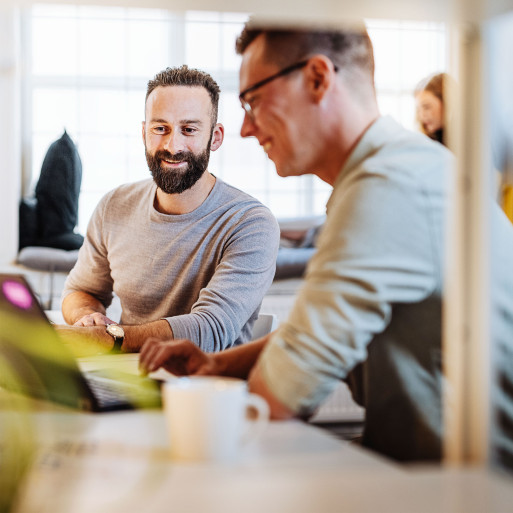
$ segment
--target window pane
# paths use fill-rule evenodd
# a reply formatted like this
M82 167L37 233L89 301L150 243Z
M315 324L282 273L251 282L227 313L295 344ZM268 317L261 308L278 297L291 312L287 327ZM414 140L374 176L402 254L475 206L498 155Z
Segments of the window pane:
M52 75L73 75L77 73L78 69L77 55L78 45L77 33L78 27L77 21L73 19L60 18L52 19L42 18L44 19L34 19L32 23L32 51L33 73L37 75L49 76Z
M85 19L80 22L79 40L80 60L80 74L88 76L122 76L126 67L125 58L126 42L124 21L116 20L103 20Z
M121 135L125 133L129 120L127 119L126 96L121 92L115 90L101 89L88 89L81 92L80 97L80 109L81 131L87 134L92 134Z
M398 31L374 30L370 29L369 34L373 43L375 62L375 81L377 89L397 89L399 86L401 75L400 59L398 57L400 54L400 35Z
M57 134L65 129L76 134L78 130L78 90L70 88L35 88L33 92L32 110L33 112L33 130L37 132L41 132Z
M80 7L80 17L85 19L86 18L102 20L111 19L117 20L125 17L126 11L123 7L105 7L89 6L85 5Z
M223 160L222 179L234 186L249 192L253 190L265 188L266 182L266 173L267 169L266 158L255 140L248 139L244 140L234 137L226 137L221 148L217 152L223 152L222 156Z
M127 53L128 63L127 70L129 75L143 77L147 80L152 77L159 71L173 64L170 58L170 43L167 23L158 21L131 21L128 26L127 33Z
M126 106L127 110L127 125L125 128L125 133L141 138L142 128L142 123L145 117L145 103L146 87L137 90L129 91L126 93L127 97L127 102Z
M144 100L147 81L164 68L184 64L210 72L222 87L219 118L225 127L225 139L221 148L212 154L209 169L225 181L253 195L270 207L277 216L286 217L324 214L331 187L312 176L281 178L276 174L275 167L254 139L241 139L239 131L244 117L238 98L238 72L240 57L235 54L234 44L248 15L237 13L201 12L174 13L164 10L38 4L33 7L30 27L32 44L28 51L33 63L29 83L29 101L32 105L32 156L26 160L31 163L34 179L38 177L43 158L50 144L60 136L65 128L78 146L84 167L80 207L80 228L83 233L92 210L103 194L121 183L149 177L141 134L141 122L144 118ZM378 101L382 114L389 114L409 128L415 128L412 88L424 76L445 69L445 33L442 24L370 20L367 25L375 48Z
M302 214L300 206L300 198L293 192L277 194L271 191L267 204L277 218L283 218L301 216Z
M185 62L193 67L208 71L219 68L220 64L220 29L218 25L207 23L198 23L194 22L186 25L186 43Z
M76 229L77 232L85 235L88 223L92 214L98 203L105 193L102 191L92 191L82 190L80 194L78 227Z
M49 4L43 5L37 3L33 5L32 10L33 19L37 20L40 17L54 18L73 17L77 16L78 10L78 6L70 5L53 5Z
M238 74L241 60L241 56L238 56L235 51L235 42L243 27L243 23L237 23L223 26L222 33L222 39L221 43L222 47L222 52L221 56L223 69L236 72Z
M237 92L229 92L222 91L219 106L219 121L225 126L225 135L231 135L240 138L239 136L244 116L244 112L239 101Z
M120 184L128 181L128 146L126 137L111 137L82 134L80 138L80 152L83 166L82 185L82 190L90 190L92 191L100 189L106 192L114 188Z
M437 42L437 34L430 31L422 30L406 30L401 35L402 40L400 58L403 63L408 64L402 66L401 85L412 90L421 79L435 72L442 71L445 66L441 66L441 61L439 48Z
M150 178L151 174L146 163L145 152L143 141L141 137L129 137L127 140L128 147L127 148L127 170L126 181L129 182L138 181L146 178Z

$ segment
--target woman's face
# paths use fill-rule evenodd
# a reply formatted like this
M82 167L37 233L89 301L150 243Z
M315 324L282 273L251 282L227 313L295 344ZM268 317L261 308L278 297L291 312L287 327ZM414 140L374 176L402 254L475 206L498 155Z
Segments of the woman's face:
M440 99L432 93L428 91L421 91L416 96L417 116L420 123L426 133L430 135L443 127L444 116L443 113L443 105Z

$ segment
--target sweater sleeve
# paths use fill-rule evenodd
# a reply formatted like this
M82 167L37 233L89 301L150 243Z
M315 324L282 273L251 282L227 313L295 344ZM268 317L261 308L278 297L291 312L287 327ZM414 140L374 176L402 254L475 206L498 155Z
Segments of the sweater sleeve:
M218 351L232 346L236 340L240 343L250 340L252 323L248 323L248 319L256 317L263 297L274 277L276 259L279 243L279 229L277 221L268 209L262 206L251 208L234 226L228 236L219 262L207 286L202 289L190 313L167 318L176 339L188 339L194 341L204 350L208 352Z

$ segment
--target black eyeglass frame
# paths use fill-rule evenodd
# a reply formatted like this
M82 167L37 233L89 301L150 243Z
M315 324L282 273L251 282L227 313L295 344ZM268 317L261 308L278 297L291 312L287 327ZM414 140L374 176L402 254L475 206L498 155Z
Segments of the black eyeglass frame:
M278 78L286 75L298 69L305 67L308 63L310 59L308 59L296 63L287 67L276 73L264 79L249 87L243 91L239 95L239 99L243 108L250 117L254 120L254 114L251 105L245 100L244 96L248 93L256 90L261 87ZM334 70L336 74L339 70L338 66L334 65Z
M278 78L286 75L298 69L300 69L306 66L309 60L304 60L287 67L276 73L264 79L249 87L243 91L239 95L239 99L245 111L252 117L254 116L253 112L251 107L244 97L248 93L254 91L274 80Z

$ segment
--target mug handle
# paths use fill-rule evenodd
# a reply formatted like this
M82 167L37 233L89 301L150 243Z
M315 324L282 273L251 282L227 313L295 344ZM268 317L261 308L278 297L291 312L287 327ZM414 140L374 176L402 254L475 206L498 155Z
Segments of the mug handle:
M258 395L249 393L246 397L246 429L242 435L241 441L244 445L262 433L269 420L270 414L270 410L266 401Z

